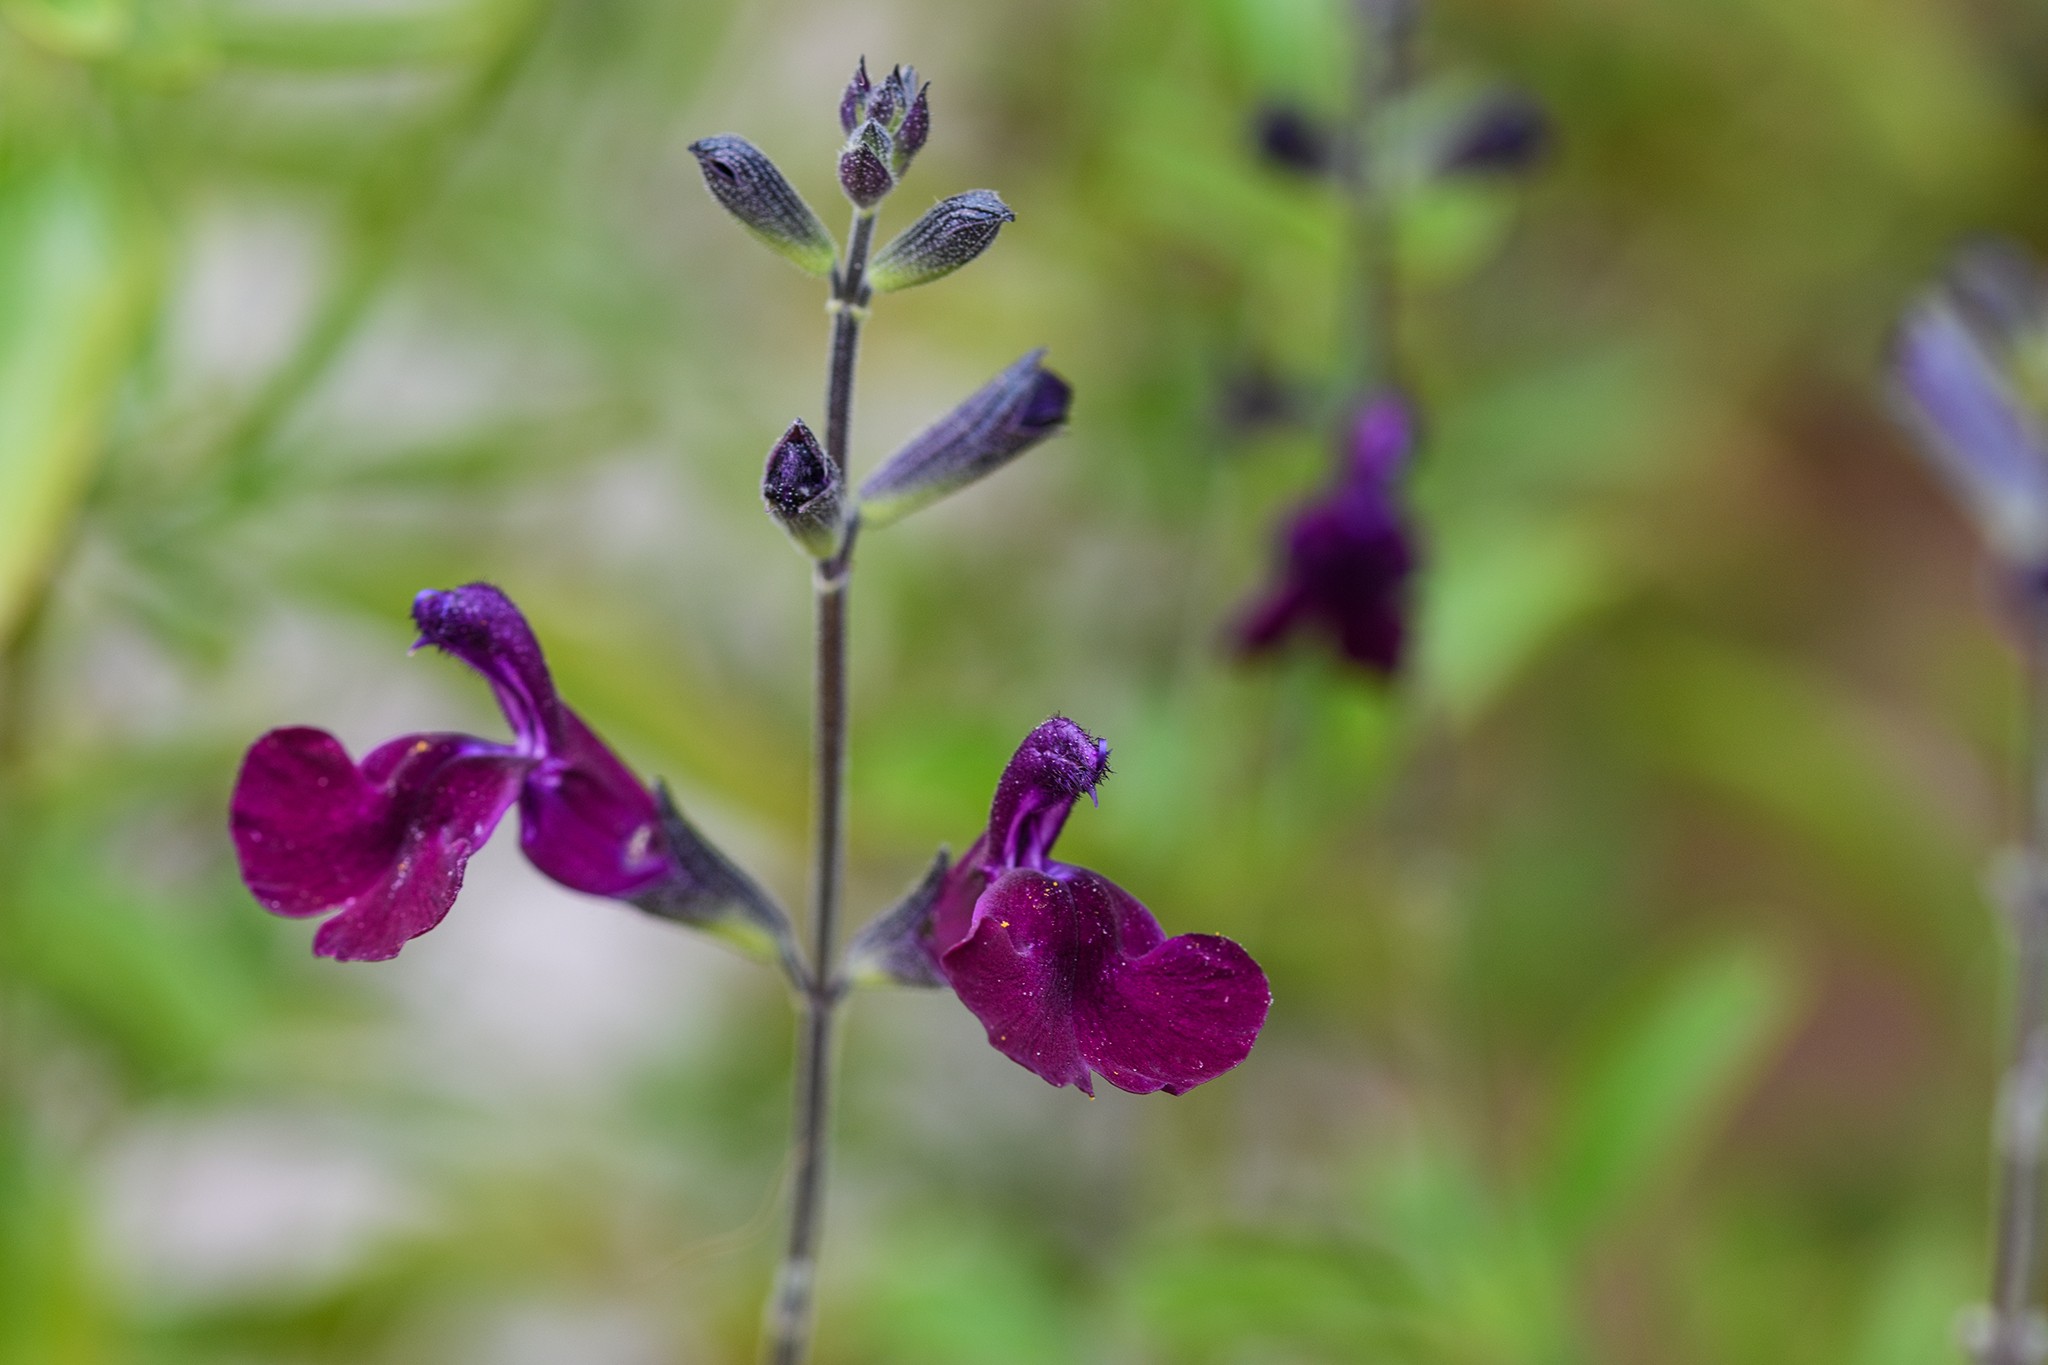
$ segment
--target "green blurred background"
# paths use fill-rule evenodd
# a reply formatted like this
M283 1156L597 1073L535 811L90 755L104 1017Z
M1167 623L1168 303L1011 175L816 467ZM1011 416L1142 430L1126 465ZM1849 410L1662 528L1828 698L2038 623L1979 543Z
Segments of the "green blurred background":
M883 231L940 193L996 187L1019 218L971 271L876 308L854 430L863 468L1025 348L1044 343L1078 392L1069 436L865 546L856 596L854 892L885 904L940 843L971 838L1010 746L1055 708L1110 739L1119 772L1062 845L1147 900L1170 930L1230 933L1269 968L1277 1004L1250 1063L1181 1100L1055 1092L993 1052L950 995L876 994L854 1010L823 1296L821 1362L908 1365L1940 1361L1984 1274L1989 1111L2002 1034L2002 941L1978 888L2011 822L2017 684L1970 542L1887 419L1874 382L1888 320L1959 232L1989 226L2047 237L2048 12L2023 0L1440 0L1425 12L1423 55L1436 80L1524 85L1554 114L1559 151L1529 183L1439 189L1404 216L1409 360L1430 424L1415 490L1431 545L1416 672L1383 691L1309 652L1245 671L1219 649L1221 624L1265 573L1271 520L1322 475L1315 432L1237 438L1216 420L1223 378L1254 362L1325 380L1343 335L1340 207L1321 189L1257 165L1245 124L1268 97L1342 105L1340 0L787 0L0 0L0 982L0 1361L10 1365L638 1365L749 1360L776 1238L791 1024L776 981L704 942L548 884L500 837L445 926L382 967L314 961L307 927L265 916L235 881L223 810L241 747L272 724L323 724L353 748L436 725L502 733L483 686L445 659L405 657L412 592L489 577L527 607L578 709L792 901L803 885L808 571L758 511L760 456L788 419L820 416L822 291L736 232L701 190L687 143L729 129L759 142L836 225L834 103L854 58L915 61L933 81L935 131Z

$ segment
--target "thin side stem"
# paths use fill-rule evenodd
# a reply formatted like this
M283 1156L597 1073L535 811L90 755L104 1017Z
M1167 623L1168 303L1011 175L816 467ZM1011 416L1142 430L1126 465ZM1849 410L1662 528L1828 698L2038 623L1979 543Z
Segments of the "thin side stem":
M1412 0L1356 0L1353 104L1347 124L1344 169L1350 200L1357 280L1354 304L1359 354L1356 371L1364 388L1372 391L1399 383L1397 220L1395 194L1382 157L1385 109L1410 84L1415 16Z
M1991 1321L1979 1356L1985 1365L2039 1365L2048 1346L2033 1300L2039 1273L2044 1135L2048 1135L2048 616L2030 606L2027 619L2027 866L2017 903L2013 1057L2001 1088L1996 1125L1998 1152L1997 1226L1992 1277Z
M817 562L814 579L815 627L814 813L810 968L801 993L802 1017L793 1106L791 1211L788 1238L769 1311L766 1358L774 1365L800 1365L809 1357L830 1138L830 1105L837 1013L843 994L838 985L839 922L845 857L845 796L848 743L847 638L850 571L859 524L854 523L834 555ZM834 321L827 388L826 452L844 476L848 464L853 382L867 295L863 274L874 228L873 213L855 213L845 260L835 276L832 303Z

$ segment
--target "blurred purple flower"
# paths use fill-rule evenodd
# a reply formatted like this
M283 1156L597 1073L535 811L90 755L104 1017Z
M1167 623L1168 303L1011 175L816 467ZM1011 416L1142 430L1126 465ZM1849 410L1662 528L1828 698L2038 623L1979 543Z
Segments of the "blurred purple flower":
M339 741L318 728L286 727L261 736L245 757L231 801L231 827L244 880L261 905L295 918L339 910L315 936L315 953L340 960L385 960L443 919L461 887L466 864L515 801L521 806L521 846L540 871L573 890L635 902L658 914L692 899L693 885L672 853L657 799L557 696L539 646L521 613L497 588L480 583L449 591L422 591L412 607L420 640L462 660L488 680L513 731L511 745L455 733L418 733L388 741L354 764Z
M1406 644L1407 586L1417 561L1412 538L1398 499L1397 480L1413 444L1413 416L1404 398L1387 391L1364 403L1353 420L1337 482L1325 495L1295 511L1280 542L1279 582L1247 611L1236 628L1239 647L1250 655L1272 650L1302 628L1326 632L1347 660L1385 676L1398 670Z
M2048 569L2048 442L2018 374L2023 355L2040 355L2048 330L2043 327L2039 280L2022 269L2026 259L2002 244L1984 244L1962 254L1944 287L1931 292L1908 312L1895 339L1892 377L1906 415L1921 437L1920 448L1968 511L1995 553L2013 568L2028 574Z
M1249 1054L1269 1009L1272 994L1262 970L1240 946L1219 936L1192 934L1167 938L1146 908L1105 876L1051 859L1049 853L1074 803L1108 776L1108 747L1067 719L1056 717L1037 727L1021 744L998 782L987 831L944 877L924 931L926 948L939 974L984 1026L995 1048L1056 1087L1071 1084L1092 1096L1091 1070L1126 1092L1180 1094L1236 1066Z

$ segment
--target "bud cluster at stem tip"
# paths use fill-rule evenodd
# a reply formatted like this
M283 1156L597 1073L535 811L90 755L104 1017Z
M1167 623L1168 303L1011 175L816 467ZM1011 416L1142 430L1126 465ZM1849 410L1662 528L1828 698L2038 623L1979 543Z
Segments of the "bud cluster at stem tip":
M896 66L878 85L870 81L863 58L841 97L839 120L848 140L839 160L839 181L844 192L859 209L871 210L893 189L927 139L930 129L928 85L920 85L914 67Z

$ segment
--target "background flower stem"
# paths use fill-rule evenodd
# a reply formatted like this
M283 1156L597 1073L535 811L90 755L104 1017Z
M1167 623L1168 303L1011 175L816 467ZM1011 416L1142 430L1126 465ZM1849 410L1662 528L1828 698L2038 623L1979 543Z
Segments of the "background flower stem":
M2043 1330L2032 1306L2038 1271L2044 1127L2048 1127L2048 874L2048 712L2048 614L2029 610L2027 654L2027 868L2017 901L2013 1056L2001 1088L1995 1131L1998 1145L1997 1223L1992 1274L1992 1318L1980 1358L1988 1365L2037 1365L2042 1358Z
M844 806L848 741L846 672L850 571L858 524L850 524L837 551L815 566L815 673L812 949L808 978L802 983L803 1021L796 1075L791 1153L793 1180L789 1233L770 1308L766 1358L776 1365L799 1365L809 1354L829 1136L829 1110L837 1007L843 997L836 964L839 913L845 856ZM834 321L827 393L826 452L844 478L847 469L853 381L865 306L865 266L875 224L872 212L855 212L844 263L835 276L832 303Z

